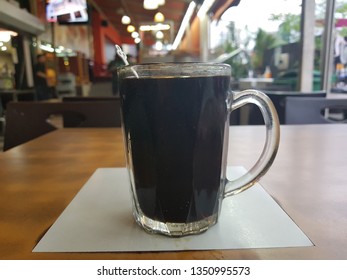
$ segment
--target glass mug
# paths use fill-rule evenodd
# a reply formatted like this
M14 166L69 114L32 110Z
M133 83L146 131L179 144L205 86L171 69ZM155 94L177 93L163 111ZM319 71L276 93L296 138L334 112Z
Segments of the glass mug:
M122 124L125 146L127 166L130 178L134 217L137 223L148 232L174 236L202 233L217 222L223 198L242 192L255 184L269 169L277 153L279 142L279 123L276 111L271 101L264 93L254 90L248 90L240 92L232 92L230 88L231 70L230 66L225 64L199 63L167 63L163 64L144 64L122 67L118 70L121 105ZM226 175L230 112L248 103L254 103L260 108L266 125L266 141L261 156L252 168L244 175L234 181L227 181Z

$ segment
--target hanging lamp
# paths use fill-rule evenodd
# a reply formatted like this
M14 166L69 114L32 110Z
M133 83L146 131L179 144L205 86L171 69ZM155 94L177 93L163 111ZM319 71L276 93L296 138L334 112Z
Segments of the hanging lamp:
M154 21L157 22L163 22L165 19L164 15L162 14L164 13L158 12L157 12L154 17Z

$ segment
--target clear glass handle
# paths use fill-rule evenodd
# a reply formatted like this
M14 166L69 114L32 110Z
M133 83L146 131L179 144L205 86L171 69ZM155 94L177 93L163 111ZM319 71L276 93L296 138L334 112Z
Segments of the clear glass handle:
M266 141L262 152L259 158L255 164L246 174L235 180L226 182L224 197L226 197L237 194L251 187L266 173L272 164L276 155L279 146L280 132L279 122L276 110L270 99L262 92L255 90L245 90L245 91L230 93L229 98L229 104L228 108L229 112L239 108L249 103L252 103L258 106L263 116L266 127Z

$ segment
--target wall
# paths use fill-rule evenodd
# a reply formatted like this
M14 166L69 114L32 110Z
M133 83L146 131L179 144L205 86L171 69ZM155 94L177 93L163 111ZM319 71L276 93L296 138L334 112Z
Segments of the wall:
M55 30L55 41L56 45L60 45L70 49L78 51L86 55L87 59L91 57L91 52L89 42L88 25L56 25Z
M104 77L110 75L107 71L107 67L108 57L106 54L106 48L110 43L117 44L121 45L122 41L120 36L118 32L104 21L101 16L97 11L93 10L92 15L92 29L93 39L94 57L94 77Z
M200 55L200 21L198 17L195 17L192 22L183 39L179 47L179 51L196 55Z
M90 46L90 42L89 29L88 25L60 25L55 23L53 24L46 24L46 31L37 38L40 40L49 43L53 43L52 33L54 33L54 44L57 46L63 46L67 49L71 49L85 54L87 58L91 58L93 53ZM51 29L54 28L54 31Z

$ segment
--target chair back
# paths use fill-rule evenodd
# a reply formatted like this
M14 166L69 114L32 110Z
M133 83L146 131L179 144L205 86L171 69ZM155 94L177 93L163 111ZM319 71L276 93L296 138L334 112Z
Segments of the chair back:
M69 102L87 102L85 103L92 102L105 102L109 101L115 104L115 107L119 113L120 111L120 99L119 97L111 96L79 96L65 96L61 99L64 103ZM69 113L65 112L63 116L63 123L64 127L77 127L81 125L82 118L84 118L84 116L79 115L75 113ZM120 116L117 120L117 122L116 126L120 127Z
M82 102L78 101L74 102L11 102L7 104L6 117L6 124L4 136L4 151L33 139L49 132L53 131L57 128L48 121L51 115L62 115L64 127L120 127L120 104L119 100L110 100L108 101L96 101Z
M264 90L263 92L270 98L274 105L276 109L279 118L280 124L285 124L285 101L287 97L307 98L305 97L319 98L326 97L326 92L324 91L307 92L281 91L268 91ZM263 118L261 113L256 105L253 104L249 104L243 107L246 112L248 117L248 124L253 125L260 125L264 124Z
M311 98L307 97L303 98L293 97L287 97L285 101L285 124L324 124L333 123L347 123L347 99L338 99L316 98Z

